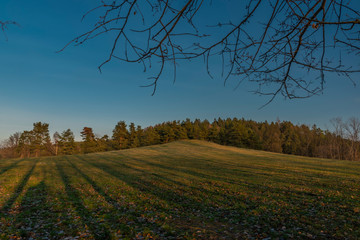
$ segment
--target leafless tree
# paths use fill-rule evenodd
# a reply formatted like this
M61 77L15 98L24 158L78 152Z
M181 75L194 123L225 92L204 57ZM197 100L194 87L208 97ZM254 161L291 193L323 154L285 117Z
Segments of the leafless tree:
M56 131L53 135L53 145L55 149L54 148L54 153L57 157L58 154L59 146L59 140L61 139L61 135Z
M6 158L11 158L16 157L18 156L17 151L17 149L19 145L21 133L19 132L15 132L17 133L12 134L8 139L4 140L0 146L0 148Z
M350 141L350 146L349 150L350 159L354 160L358 160L360 156L359 157L360 133L360 120L357 118L353 117L348 120L346 126L345 124L345 129L347 133L347 137Z
M115 59L133 63L142 63L145 71L155 65L155 72L151 72L150 83L155 93L158 82L166 67L172 67L175 81L177 64L182 60L189 60L197 58L204 58L206 69L211 77L211 61L218 59L222 64L222 75L225 83L231 77L237 78L239 84L244 80L256 83L255 93L270 96L269 103L278 95L282 95L289 99L309 97L322 92L327 75L333 73L350 79L353 74L359 71L359 66L352 62L342 61L342 54L358 56L360 52L360 15L355 0L261 0L231 1L237 6L243 4L238 11L238 18L220 22L219 17L228 14L219 12L212 16L215 25L202 26L200 18L208 13L214 5L215 1L193 0L181 0L177 1L167 0L102 0L98 6L86 13L83 17L94 14L100 18L91 28L68 43L64 48L72 44L79 45L106 33L113 34L113 40L108 57L99 67L100 71L103 65Z
M334 159L336 158L340 160L345 159L344 152L345 152L344 147L345 141L345 131L344 133L345 124L341 118L339 117L336 118L330 120L331 125L332 123L334 138L332 139L331 146L332 158Z

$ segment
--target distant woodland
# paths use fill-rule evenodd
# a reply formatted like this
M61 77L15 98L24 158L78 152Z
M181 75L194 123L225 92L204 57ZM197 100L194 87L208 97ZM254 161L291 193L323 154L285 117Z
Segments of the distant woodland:
M81 133L82 142L75 141L74 133L69 129L60 133L56 132L51 139L49 132L49 123L35 122L32 130L15 133L1 144L0 153L0 158L26 158L33 157L80 154L125 149L171 142L176 140L191 139L205 140L224 145L304 156L359 161L360 157L360 119L352 118L344 122L339 118L331 120L333 131L323 130L314 125L310 127L306 125L296 125L288 121L264 122L233 118L222 119L218 118L212 121L195 119L195 120L176 121L164 122L144 129L132 123L128 125L123 121L118 122L112 132L112 136L97 136L91 127L84 127Z

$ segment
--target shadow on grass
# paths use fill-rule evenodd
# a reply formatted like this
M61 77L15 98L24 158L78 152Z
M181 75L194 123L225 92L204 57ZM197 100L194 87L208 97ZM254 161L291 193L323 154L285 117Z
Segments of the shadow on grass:
M76 189L71 186L71 183L68 176L58 162L59 161L55 161L56 167L62 180L65 187L65 190L69 201L74 207L77 213L80 217L83 223L84 224L88 226L91 233L95 239L110 239L111 237L109 231L103 226L97 223L96 222L96 221L89 210L82 204L81 195Z
M237 185L247 185L247 181L243 180L242 177L247 177L249 178L263 176L271 177L271 173L258 172L254 172L254 167L244 167L247 169L236 169L220 167L215 165L209 165L208 159L192 158L186 157L186 160L184 162L184 156L175 156L169 152L170 157L162 151L158 151L161 155L156 157L161 159L162 164L149 161L145 159L135 157L123 156L127 159L136 161L141 164L145 164L149 166L154 167L168 171L171 171L176 173L187 174L198 179L202 179L206 181L210 180L223 182L232 184ZM119 161L114 160L110 158L105 158L102 155L101 158L114 163L121 166L125 165ZM194 167L194 163L200 164L198 165L200 166ZM119 155L114 157L121 158L119 157L123 157ZM206 170L206 174L201 171ZM178 164L185 162L185 164ZM206 169L203 169L204 166ZM175 163L177 164L170 164Z
M147 172L143 170L131 167L130 165L103 156L101 159L120 167L115 168L106 163L102 163L91 161L91 158L81 159L85 163L92 165L125 182L129 185L141 191L149 193L158 197L172 205L185 203L186 209L191 208L195 208L203 212L214 211L211 215L221 221L221 217L231 210L239 211L238 219L240 215L246 211L250 211L258 208L262 203L252 200L247 197L240 195L235 196L220 190L224 190L221 184L214 186L221 191L213 191L195 186L190 186L163 176L157 173ZM252 196L256 196L261 198L263 194L268 194L269 192L287 195L289 197L298 199L311 197L315 198L319 196L311 192L295 190L290 188L283 188L250 182L245 182L245 180L232 181L225 177L211 175L200 173L196 171L185 169L167 166L132 157L128 157L127 159L133 160L139 163L158 168L163 172L167 174L176 173L185 173L202 180L206 182L210 180L221 183L228 183L241 186L240 189L246 193L252 193ZM206 203L203 201L199 202L191 197L189 197L188 191L193 193L204 200L207 198L212 199L217 196L223 206L220 210L217 204ZM155 184L157 183L152 181L154 176L158 180L172 184L170 187L176 191L159 188L161 187ZM241 202L246 205L246 209L242 208L234 208L234 204ZM133 171L138 172L139 176L130 173L126 169ZM150 177L145 179L146 175ZM185 192L187 196L182 195Z
M18 234L23 238L29 239L30 237L34 239L53 239L57 237L59 230L56 224L57 215L51 209L47 201L49 193L48 194L48 189L44 181L42 181L35 186L29 188L24 196L22 201L20 205L20 213L16 217L14 225L17 229Z
M190 219L205 218L212 223L215 218L217 222L221 222L225 224L229 222L221 217L227 214L228 210L223 208L221 209L214 205L203 201L205 199L195 199L189 196L191 194L174 186L170 190L157 185L158 183L141 177L147 176L143 174L138 175L132 174L129 167L121 169L112 167L107 164L86 160L81 157L77 158L86 164L102 170L103 171L116 178L137 190L146 194L151 195L166 202L169 205L170 209L161 209L170 214L174 214L180 216L181 221L189 223ZM241 209L237 209L238 214L235 218L240 218L243 212ZM142 170L136 169L137 172Z
M212 180L226 182L233 184L239 184L238 182L230 181L230 179L228 178L217 176L202 173L198 171L194 171L187 168L185 169L178 167L173 167L166 165L166 166L156 163L151 162L138 158L136 158L132 157L131 159L141 163L146 164L150 166L157 167L165 170L183 173L191 175L194 177L198 178L202 178L205 180ZM167 160L168 162L175 161L181 162L181 159L179 159L168 157L163 156L161 160ZM244 174L248 174L248 172L242 171ZM194 161L196 161L195 158ZM218 170L221 171L221 169Z
M97 193L103 197L109 204L113 206L113 211L116 211L118 216L124 216L131 219L127 219L127 222L132 222L136 223L139 219L143 219L141 221L142 228L147 227L154 229L159 233L162 232L161 228L158 224L153 222L149 222L145 219L143 217L141 212L137 212L130 209L123 204L121 204L113 198L106 193L99 185L86 174L81 170L72 162L68 159L66 159L73 168L90 184ZM131 235L133 233L130 227L126 223L122 223L117 219L107 219L110 221L115 220L112 225L117 225L118 230L120 230L123 234L127 234Z
M231 210L232 204L223 204L217 200L212 201L211 191L200 192L195 198L192 189L187 188L181 189L178 183L173 182L166 186L165 185L171 176L163 176L163 171L170 175L172 171L179 177L190 178L190 175L199 176L198 170L193 166L187 176L181 173L191 166L190 161L178 168L171 162L182 160L178 156L170 159L162 158L164 164L153 162L148 159L135 159L125 156L117 156L111 157L88 155L86 156L77 156L77 159L71 159L80 171L85 171L84 175L89 179L92 173L91 169L96 168L101 170L97 176L99 180L103 172L110 184L112 177L118 179L134 189L134 193L139 193L139 198L156 199L169 204L162 209L158 208L157 212L164 211L168 217L173 215L173 219L165 222L177 230L184 230L193 233L198 230L188 230L193 228L202 229L208 228L219 230L212 238L242 239L237 235L232 234L238 232L245 231L245 238L276 238L280 239L299 238L309 238L301 232L309 232L310 236L317 236L323 239L334 237L342 229L356 229L357 220L353 216L353 210L349 207L347 211L338 207L343 200L338 199L339 202L330 202L319 200L318 195L310 194L313 189L311 185L306 185L310 189L287 189L288 185L276 185L261 182L250 179L243 189L247 196L236 196L228 192L229 188L223 183L228 180L226 171L222 175L222 168L217 171L213 169L208 170L205 164L201 176L194 180L195 183L205 182L214 175L214 184L221 183L214 186L214 192L221 191L224 195L223 201L243 201L244 208L236 204ZM147 164L151 161L149 171L136 168ZM338 214L339 217L328 218L328 213ZM138 201L138 211L142 211L142 202ZM155 208L159 205L159 201L153 201ZM241 181L242 176L230 180ZM326 233L319 232L325 229L321 226L327 226ZM352 219L352 221L342 222L345 218ZM99 188L99 183L92 181ZM267 180L260 177L256 180ZM206 239L203 235L197 238ZM199 197L204 197L203 202ZM204 200L209 197L209 202ZM178 239L183 235L177 235ZM257 175L255 169L253 174ZM285 175L283 181L287 180ZM319 203L328 204L324 206ZM351 228L347 226L350 222ZM201 185L197 188L201 190ZM303 229L300 233L299 228Z
M201 191L201 186L198 187L199 192L194 192L192 188L185 185L183 189L178 183L170 181L168 186L163 185L169 180L167 176L162 176L163 169L172 169L175 174L181 172L174 166L152 166L149 171L135 168L139 164L147 164L147 160L132 162L134 159L120 156L112 159L104 156L86 156L77 156L82 166L94 167L101 170L108 175L116 178L130 186L143 197L158 199L167 203L169 207L159 208L157 212L163 211L168 216L173 216L172 220L165 222L175 229L177 233L184 232L196 235L192 229L212 230L216 229L217 233L213 233L212 238L220 238L224 236L230 239L253 238L266 238L270 237L277 238L304 238L303 234L296 231L298 227L305 229L315 235L328 237L337 231L335 225L345 227L341 220L347 213L340 212L334 202L328 202L326 209L320 205L322 195L312 194L313 189L307 190L292 189L287 186L274 186L270 184L259 184L252 181L243 186L245 195L235 195L229 192L226 185L222 186L227 176L220 176L217 180L221 185L214 185L214 193L220 191L224 196L221 200L213 199L212 191ZM326 233L320 233L320 229L313 229L313 220L329 226ZM330 210L341 215L336 219L330 219L319 214ZM202 178L206 179L206 173L196 182L201 182ZM243 230L247 233L240 238ZM197 175L195 169L191 174ZM184 235L175 235L180 238ZM206 239L203 235L199 238ZM304 217L298 219L299 215ZM291 233L295 235L286 235Z
M110 196L94 181L87 175L74 164L68 159L66 159L73 168L89 183L94 189L97 193L104 197L107 202L112 205L116 208L120 206L119 205L116 200L115 200Z
M145 160L144 159L131 157L129 159L154 167L165 170L187 174L195 178L207 181L212 180L210 181L222 182L258 190L265 188L264 183L268 181L290 187L290 184L299 185L299 178L303 182L300 184L307 184L311 185L316 184L321 188L325 187L320 183L315 183L313 179L314 173L295 172L293 169L278 168L267 166L247 166L241 165L238 169L218 168L214 169L214 166L207 168L205 161L203 166L207 169L200 168L196 170L190 168L188 163L183 166L177 166L164 165ZM182 157L174 157L162 156L161 160L168 163L175 162L182 162ZM283 174L288 174L292 178L286 178L280 175ZM197 159L192 159L195 161L202 161ZM206 170L207 174L203 173L203 170ZM300 194L305 194L302 192L297 192ZM112 162L116 162L113 159Z
M163 181L165 183L171 183L172 188L177 188L177 186L181 188L188 188L200 192L209 196L218 196L222 197L224 195L221 193L215 192L199 187L189 185L161 175L159 172L169 175L177 176L179 178L185 177L180 175L176 173L186 173L183 171L179 171L179 169L163 166L163 165L150 162L137 158L131 157L127 157L127 159L133 160L141 164L145 164L151 167L158 167L157 172L159 173L153 172L149 172L133 167L126 163L122 163L118 161L114 160L109 157L102 157L101 159L112 163L122 168L126 168L130 170L138 172L144 176L148 175L156 178ZM207 181L212 177L204 174L200 177ZM220 180L225 181L221 178L215 180ZM199 177L195 173L193 176ZM236 201L238 200L240 199L236 199Z
M285 185L290 183L289 178L280 177L276 177L269 173L260 173L255 171L251 172L251 167L245 166L249 170L237 169L237 172L242 174L236 176L234 173L228 174L225 168L219 168L216 172L209 170L210 174L206 174L199 171L191 170L188 165L181 166L177 167L156 163L139 158L131 157L126 157L127 160L135 161L141 164L156 168L166 174L173 174L179 177L182 177L177 173L186 174L196 179L201 182L209 183L209 181L215 182L237 185L244 191L253 193L262 194L270 191L274 193L282 193L285 191L293 196L299 197L310 196L318 196L317 193L295 190L290 187L292 186ZM225 193L211 191L200 187L190 186L154 173L150 173L151 176L155 176L160 179L173 183L179 186L190 188L208 196L217 196L222 197ZM115 160L110 157L106 157L102 156L101 159L112 163L122 168L127 168L141 173L144 175L149 175L149 173L139 169L132 167L126 163ZM239 197L232 196L227 194L226 201L234 202L247 201L246 199ZM161 160L165 162L170 162L174 161L181 162L182 158L161 156ZM284 187L275 187L265 183L269 180L273 183L279 183L284 185ZM250 203L248 202L248 208L256 208L258 204ZM311 179L303 179L301 180L310 184L315 184ZM269 170L272 168L261 167L254 167L254 169ZM299 184L298 179L294 184ZM223 177L228 175L232 178ZM225 201L223 204L227 205ZM249 177L247 179L243 177ZM221 187L219 184L217 187Z
M5 167L0 170L0 175L1 175L7 171L10 170L15 167L21 162L25 160L26 159L21 159L19 160L14 162L8 166Z
M32 167L31 168L23 178L20 183L17 187L14 192L4 205L3 207L0 211L0 213L7 213L10 209L16 200L22 192L27 183L35 168L37 163L37 160L35 160Z
M135 161L141 164L156 168L164 173L173 175L182 178L185 176L179 174L186 174L196 179L202 181L207 182L211 181L222 182L248 188L253 187L245 180L240 178L239 176L252 176L257 175L250 171L242 170L238 170L243 174L241 175L232 175L233 178L221 177L225 175L224 174L223 169L217 169L218 172L210 172L213 174L205 174L199 171L190 170L188 166L183 166L186 168L177 167L156 163L149 161L144 160L140 158L130 157L126 157L127 160ZM203 188L196 187L187 185L171 179L165 177L155 173L150 174L156 176L163 179L178 185L191 188L196 189L203 192L206 191L210 194L217 195L217 193L209 191ZM115 164L120 167L130 168L136 171L142 172L146 174L150 173L142 171L140 169L132 168L128 164L112 159L108 157L101 156L101 159ZM161 156L161 160L165 160L168 162L174 161L181 162L181 158ZM234 178L238 178L235 180Z

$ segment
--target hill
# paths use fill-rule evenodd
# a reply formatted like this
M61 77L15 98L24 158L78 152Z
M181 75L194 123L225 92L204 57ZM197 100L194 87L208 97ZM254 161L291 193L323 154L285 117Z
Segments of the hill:
M0 238L5 239L18 237L40 239L72 239L77 236L82 239L155 238L165 239L180 238L196 239L303 238L341 238L356 239L360 234L360 163L345 161L300 157L224 146L202 141L180 141L167 144L111 152L82 155L4 160L0 161Z

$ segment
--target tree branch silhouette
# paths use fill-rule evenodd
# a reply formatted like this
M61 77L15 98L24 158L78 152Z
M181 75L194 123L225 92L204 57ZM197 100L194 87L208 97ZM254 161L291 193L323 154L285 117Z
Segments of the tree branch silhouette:
M247 0L244 8L239 10L238 18L212 25L200 26L200 15L210 13L214 1L194 0L171 1L167 0L120 0L110 1L102 0L100 5L86 13L83 18L91 14L97 14L99 19L90 30L71 40L60 52L70 45L79 45L105 34L113 34L113 41L107 59L100 64L99 69L114 59L131 63L141 63L146 71L155 66L155 73L149 78L151 83L145 86L152 86L155 92L160 78L163 74L165 68L172 68L176 80L176 66L180 61L204 58L206 70L211 77L212 68L210 62L220 59L224 84L231 78L235 78L239 82L248 81L256 84L255 94L269 96L269 104L279 95L289 99L310 97L323 92L327 75L334 73L349 79L355 84L352 76L360 71L360 67L342 60L341 51L354 56L360 54L360 14L354 5L356 1L330 0ZM216 22L218 16L212 16Z

